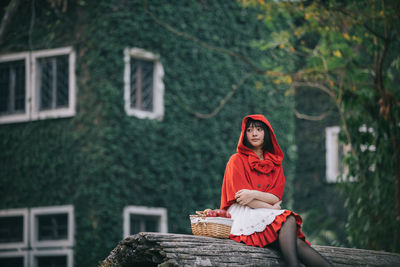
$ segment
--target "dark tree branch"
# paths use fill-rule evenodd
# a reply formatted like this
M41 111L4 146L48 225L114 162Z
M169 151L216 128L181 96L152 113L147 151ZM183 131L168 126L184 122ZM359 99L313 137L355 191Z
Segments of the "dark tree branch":
M293 108L294 113L297 118L300 119L312 121L319 121L323 120L332 113L333 109L332 106L329 110L321 114L317 115L308 115L300 112L295 108Z
M241 80L236 84L232 85L232 89L226 94L224 98L220 100L219 104L212 112L208 113L201 113L197 111L194 110L187 105L182 102L178 97L174 96L173 97L177 104L190 113L191 113L198 118L203 119L208 119L216 115L226 104L234 94L239 88L253 73L247 73L247 74L243 76Z
M1 22L0 29L0 45L3 44L4 40L4 37L8 29L8 27L18 8L20 4L21 0L11 0L9 4L7 5L6 10Z
M336 94L331 90L324 85L320 83L316 82L300 81L294 81L292 84L293 87L306 87L315 88L320 90L324 92L329 95L332 99L336 101Z
M265 70L260 68L253 62L248 58L245 56L238 53L235 53L227 49L211 45L201 40L196 37L189 34L188 33L179 31L172 26L158 19L152 12L148 10L147 5L147 1L144 1L144 8L145 12L149 14L152 19L158 24L167 30L175 34L176 35L192 41L207 49L219 52L233 57L241 60L249 65L255 73L260 74L264 74Z

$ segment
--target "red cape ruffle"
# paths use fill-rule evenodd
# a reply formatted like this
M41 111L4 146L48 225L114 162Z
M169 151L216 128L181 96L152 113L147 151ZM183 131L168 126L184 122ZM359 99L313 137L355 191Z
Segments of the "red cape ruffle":
M289 215L294 215L296 220L297 226L297 237L305 241L309 245L311 244L305 240L305 235L301 231L302 218L297 214L291 211L287 210L285 212L275 218L274 222L268 225L263 232L256 232L250 235L230 235L230 239L234 240L240 243L241 241L247 245L253 246L264 247L272 243L277 240L278 236L278 232Z

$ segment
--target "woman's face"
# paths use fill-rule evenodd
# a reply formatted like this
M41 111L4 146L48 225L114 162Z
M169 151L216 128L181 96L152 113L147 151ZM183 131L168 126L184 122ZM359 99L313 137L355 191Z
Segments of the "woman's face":
M264 133L265 135L263 128L259 127L255 127L254 125L250 125L246 130L246 137L248 141L252 147L258 149L258 148L262 149L264 142Z

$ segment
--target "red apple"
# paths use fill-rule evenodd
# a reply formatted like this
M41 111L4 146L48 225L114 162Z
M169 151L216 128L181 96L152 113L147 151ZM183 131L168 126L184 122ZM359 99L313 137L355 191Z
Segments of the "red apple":
M217 217L225 217L225 210L217 209L213 210L215 211Z
M221 210L217 209L213 210L215 211L217 217L221 217Z
M207 217L208 215L211 210L212 209L205 209L203 212Z
M203 214L207 217L216 217L231 218L231 214L225 210L223 209L215 209L213 210L209 209L205 209L203 212Z

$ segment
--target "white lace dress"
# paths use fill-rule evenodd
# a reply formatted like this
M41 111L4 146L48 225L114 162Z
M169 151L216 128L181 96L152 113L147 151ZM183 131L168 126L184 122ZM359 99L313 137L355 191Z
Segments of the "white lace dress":
M231 234L239 236L242 235L250 235L256 232L262 232L265 230L266 226L270 224L275 220L276 216L280 215L285 212L285 210L281 210L262 208L255 209L235 203L229 207L228 212L232 215L233 222L231 230Z

